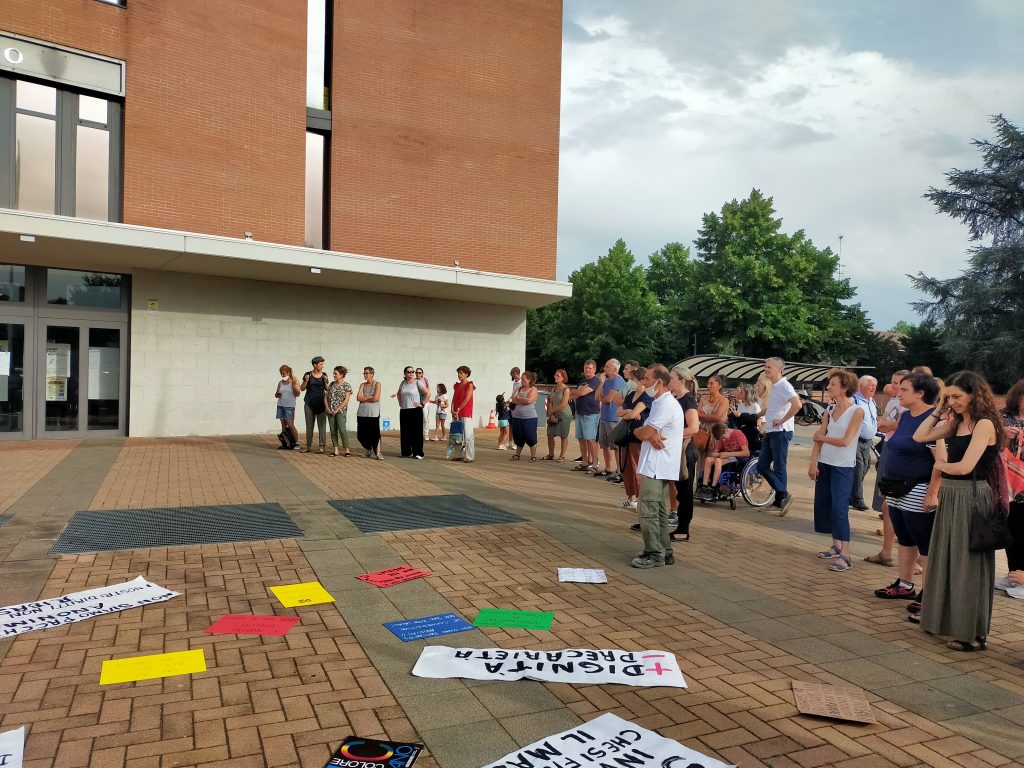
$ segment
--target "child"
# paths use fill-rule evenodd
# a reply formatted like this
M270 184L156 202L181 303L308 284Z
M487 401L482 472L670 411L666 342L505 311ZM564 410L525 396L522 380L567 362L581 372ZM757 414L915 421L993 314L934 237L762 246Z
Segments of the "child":
M497 450L506 450L510 437L510 427L511 411L503 393L496 397L495 408L495 412L499 429Z
M748 441L741 430L730 428L722 423L717 423L712 427L711 435L716 442L711 446L704 463L703 482L697 491L698 498L713 499L719 495L717 489L723 466L734 462L739 458L745 458L750 456ZM711 482L707 483L708 476L712 477Z
M433 402L436 406L435 433L432 440L439 441L447 439L446 422L448 415L448 409L447 388L443 383L439 383L437 387L437 395Z

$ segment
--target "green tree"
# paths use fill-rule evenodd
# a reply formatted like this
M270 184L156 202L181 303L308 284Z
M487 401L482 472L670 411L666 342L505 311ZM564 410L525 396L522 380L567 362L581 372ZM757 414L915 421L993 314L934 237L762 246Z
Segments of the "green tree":
M657 351L657 340L652 332L661 324L661 310L657 299L648 286L646 273L620 238L605 256L574 271L569 278L573 285L573 297L527 314L527 368L542 370L549 379L555 368L565 367L573 378L588 358L598 359L599 365L610 356L624 360L632 357L648 363Z
M918 365L928 365L936 376L945 377L961 366L951 364L942 349L942 335L939 329L934 323L925 322L915 326L910 326L903 341L904 346L903 359L905 368L911 368Z
M899 320L890 330L890 332L905 334L909 334L915 326L904 320Z
M979 243L970 249L967 267L957 277L942 279L919 274L910 278L915 287L933 299L914 303L915 308L929 321L934 322L942 336L941 350L950 361L959 362L984 374L996 386L1006 386L1013 382L1024 368L1024 133L1000 114L991 119L996 136L995 140L973 140L982 155L983 168L972 170L954 169L945 174L949 189L930 188L925 195L939 211L965 223L972 241Z
M650 256L647 272L647 281L662 309L660 328L656 329L658 351L656 357L669 363L679 360L691 353L693 333L699 327L691 310L693 296L698 287L695 261L690 260L690 249L679 243L669 243Z
M800 360L845 363L863 356L869 323L859 305L847 303L856 294L848 279L837 279L838 257L828 248L818 250L801 229L792 235L782 232L782 221L776 218L772 200L755 189L746 200L726 202L720 214L706 213L695 243L698 257L689 310L697 326L699 351L759 357L774 354Z

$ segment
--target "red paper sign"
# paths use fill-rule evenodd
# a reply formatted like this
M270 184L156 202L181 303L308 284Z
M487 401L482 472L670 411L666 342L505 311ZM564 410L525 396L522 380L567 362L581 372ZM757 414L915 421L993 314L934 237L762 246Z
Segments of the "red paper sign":
M362 574L355 577L359 579L376 586L381 587L387 587L402 583L411 580L425 577L431 575L430 573L404 565L371 573Z
M284 636L301 618L294 616L264 616L231 614L221 617L205 630L206 633L219 634L240 634Z

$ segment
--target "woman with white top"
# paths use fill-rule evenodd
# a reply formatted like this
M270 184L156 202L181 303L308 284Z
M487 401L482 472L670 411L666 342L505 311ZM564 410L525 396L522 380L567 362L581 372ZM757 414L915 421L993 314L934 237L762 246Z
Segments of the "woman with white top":
M416 380L414 367L406 367L404 371L404 379L393 397L398 399L400 409L399 416L401 458L424 459L423 438L423 403L429 400L430 392L423 379Z
M509 460L520 461L524 446L529 446L531 455L531 462L536 462L537 428L538 417L535 403L539 392L535 386L536 375L530 372L522 372L519 388L515 390L510 402L514 405L511 415L511 426L513 441L516 446L516 454Z
M865 412L854 404L852 397L858 388L858 379L850 370L832 369L829 373L827 393L834 403L823 416L822 425L814 435L808 475L815 482L814 503L814 528L816 533L832 533L832 547L817 554L819 558L833 560L828 569L839 572L851 569L852 563L849 552L850 535L849 514L850 495L853 483L856 463L857 439Z
M366 458L376 457L379 461L383 459L380 447L381 442L380 421L380 409L381 383L374 379L375 370L368 366L363 370L364 382L357 388L356 397L359 404L357 410L357 439L364 449Z

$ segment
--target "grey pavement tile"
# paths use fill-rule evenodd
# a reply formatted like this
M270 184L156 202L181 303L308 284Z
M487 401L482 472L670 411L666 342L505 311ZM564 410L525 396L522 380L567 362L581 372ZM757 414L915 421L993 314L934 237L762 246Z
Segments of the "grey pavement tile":
M822 663L820 666L827 671L859 687L872 690L882 687L886 687L911 683L911 679L878 664L873 660L859 658L848 660Z
M442 695L408 695L395 692L396 697L408 716L411 723L420 732L427 731L447 726L474 723L493 719L491 715L471 691L464 687L446 692Z
M418 729L423 741L439 764L448 768L477 768L497 760L515 750L519 747L506 730L493 720L489 720L466 725L455 725L429 730Z
M518 681L512 682L496 681L500 684L475 688L473 692L490 714L503 722L507 718L520 715L564 709L564 704L539 682L527 681Z
M804 613L781 617L777 620L782 623L801 630L807 635L818 636L844 631L852 631L852 627L834 618L815 614Z
M912 651L901 651L872 659L877 663L889 668L916 681L935 680L941 678L961 676L961 672L955 669L952 664L945 664L934 661Z
M1005 719L1015 723L1020 726L1024 726L1024 706L1015 706L996 710L994 713Z
M816 637L803 637L779 641L775 643L776 646L804 660L815 664L824 662L841 661L856 658L856 654L833 644Z
M1000 754L1016 759L1024 756L1024 741L1021 737L1020 729L1016 724L993 713L982 713L944 721L942 725Z
M775 619L760 619L751 621L739 622L732 624L734 628L739 629L759 639L774 643L779 641L807 636L806 632L782 623Z
M915 713L930 720L937 722L979 713L981 709L956 697L935 689L929 683L910 683L903 685L874 689L874 693Z
M502 719L501 724L512 736L521 747L548 736L574 727L582 723L581 718L567 708L552 711L521 715Z
M930 685L936 688L973 704L984 710L1000 709L1024 704L1024 697L992 684L969 675L960 675L955 677L931 681Z
M898 652L899 647L887 642L880 640L873 636L857 631L846 631L819 635L820 639L850 651L860 657L876 656Z
M757 616L752 610L740 605L719 600L713 601L701 601L701 605L695 605L692 600L684 597L680 601L722 622L729 624L748 621Z
M806 613L806 607L797 605L787 601L772 598L762 597L756 599L740 601L739 604L761 615L773 618L798 615Z

